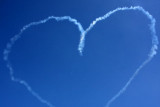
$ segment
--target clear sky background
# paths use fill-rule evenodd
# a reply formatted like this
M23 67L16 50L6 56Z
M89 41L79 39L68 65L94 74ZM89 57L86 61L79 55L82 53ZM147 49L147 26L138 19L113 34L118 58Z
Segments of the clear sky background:
M62 22L50 21L42 25L32 27L24 32L21 39L17 41L12 50L10 57L15 72L15 76L28 82L32 88L44 98L57 107L104 107L108 100L122 88L140 64L146 59L151 47L151 37L149 27L150 20L147 19L141 12L133 11L122 11L113 15L106 20L97 24L86 36L86 44L83 56L80 56L77 49L79 42L80 34L76 26L71 23L66 21ZM9 72L3 60L3 50L11 37L18 33L23 26L31 22L43 19L51 15L58 16L63 16L68 15L78 20L83 26L85 30L95 18L103 15L109 11L118 7L131 6L141 6L152 14L157 21L156 25L157 35L160 35L160 0L146 0L148 1L136 0L1 0L0 3L0 107L48 107L40 102L27 91L25 87L17 83L12 82L9 76ZM110 107L160 107L160 53L158 50L158 53L150 63L141 70L139 74L128 88L127 91L114 102Z

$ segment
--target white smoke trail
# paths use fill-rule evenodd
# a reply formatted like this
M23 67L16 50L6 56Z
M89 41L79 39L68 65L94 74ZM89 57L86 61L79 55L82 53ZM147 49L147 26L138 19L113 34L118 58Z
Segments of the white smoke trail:
M33 26L40 25L38 24L43 24L50 20L62 21L67 20L70 22L74 23L78 28L78 29L82 35L83 31L84 32L82 25L75 19L74 19L69 16L57 17L53 16L49 16L49 17L43 20L41 20L37 22L33 22L23 27L18 34L11 38L9 42L7 44L6 49L4 49L4 54L3 52L4 56L4 61L6 61L7 67L9 70L10 76L12 81L17 82L25 86L28 91L42 103L46 104L49 107L54 107L50 102L44 99L30 87L30 85L25 81L15 77L14 75L14 71L11 64L9 59L9 55L11 51L12 47L15 43L22 35L23 32L29 28Z
M140 11L149 18L151 22L150 27L152 39L152 45L151 50L147 59L140 65L132 76L123 88L114 96L109 100L106 106L107 107L109 107L111 103L115 101L122 93L124 93L127 88L133 80L135 77L139 72L156 54L156 52L158 48L158 38L156 35L155 25L156 21L155 20L151 14L148 13L150 12L145 11L142 7L138 6L133 7L131 6L132 7L127 7L117 8L114 10L109 12L103 16L101 17L96 18L90 25L86 30L84 30L81 24L77 20L70 17L71 16L66 16L60 17L50 16L47 18L43 20L41 20L37 22L33 22L23 27L18 34L11 38L9 42L8 42L6 47L4 50L4 61L6 61L7 68L9 69L10 76L12 81L17 82L25 86L30 93L35 97L42 103L46 104L49 107L54 107L50 102L44 99L37 93L32 89L28 83L23 80L19 79L14 76L14 71L11 64L9 59L9 55L11 51L12 47L17 40L21 37L23 32L32 26L34 26L38 25L43 24L50 20L62 21L66 20L73 23L73 24L77 26L81 36L80 38L80 42L78 48L79 51L82 56L84 46L85 38L86 34L92 29L97 22L107 19L109 16L119 11L130 10L138 10Z
M133 10L137 10L142 12L143 14L147 16L147 17L151 22L150 28L151 32L152 40L152 48L149 56L154 56L156 53L158 42L158 38L156 34L155 25L156 21L150 13L142 8L143 7L137 6L130 6L132 7L127 7L117 8L111 11L110 11L103 16L101 17L96 18L85 31L85 32L82 33L78 49L80 52L81 53L83 53L83 50L85 42L85 37L88 32L95 26L97 22L102 21L106 19L112 15L113 14L119 11Z
M117 8L109 12L103 16L101 17L96 18L85 31L85 32L82 36L80 41L79 48L78 48L81 53L83 52L84 45L85 39L85 37L88 32L89 31L94 27L97 22L101 21L106 19L113 14L119 11L132 10L136 10L141 11L144 15L148 16L147 17L151 22L150 27L152 39L152 45L148 58L138 67L134 73L127 82L124 87L122 87L120 91L115 95L107 102L106 107L110 107L110 104L116 100L119 96L125 92L127 88L131 83L136 76L143 67L155 56L153 55L156 55L158 47L158 38L156 34L155 25L156 21L150 13L142 8L143 7L137 6L134 7L130 6L132 7L127 7Z

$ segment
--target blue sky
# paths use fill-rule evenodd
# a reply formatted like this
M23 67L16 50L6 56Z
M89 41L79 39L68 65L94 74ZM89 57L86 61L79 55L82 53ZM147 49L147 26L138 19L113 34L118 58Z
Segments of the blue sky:
M66 21L62 22L50 21L45 24L39 26L35 26L29 29L24 32L21 39L17 41L12 50L10 57L15 72L15 76L28 82L32 88L44 98L57 107L104 107L108 100L120 90L125 84L136 69L147 57L151 47L151 37L148 25L150 22L144 15L136 11L126 11L124 12L119 12L113 15L106 20L97 24L86 36L86 44L83 56L80 56L77 49L80 36L79 32L74 25ZM95 18L103 15L109 11L118 7L129 6L141 6L152 14L157 21L156 25L157 35L160 35L159 28L160 30L160 6L159 8L160 1L156 0L149 0L146 2L132 0L120 1L119 0L113 1L98 0L96 1L84 0L78 1L70 0L66 1L58 0L39 0L41 1L19 0L14 1L8 0L2 0L0 3L0 50L0 107L47 107L40 102L27 91L25 87L17 83L12 82L9 76L9 72L3 60L3 50L11 37L18 33L23 26L33 21L37 21L45 18L51 15L58 16L63 16L68 15L78 20L83 26L85 30ZM159 101L160 97L160 66L159 68L160 59L159 50L158 53L150 63L141 70L139 74L128 88L127 91L114 102L110 107L159 107L160 103Z

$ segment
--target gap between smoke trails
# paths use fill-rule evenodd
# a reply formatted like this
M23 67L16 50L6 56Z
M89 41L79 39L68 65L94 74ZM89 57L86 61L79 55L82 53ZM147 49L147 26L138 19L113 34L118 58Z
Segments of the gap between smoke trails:
M152 46L147 59L138 67L130 78L125 85L125 86L122 87L119 92L112 97L107 103L105 107L110 107L110 104L114 102L119 96L125 92L127 88L142 68L156 55L158 47L158 38L156 34L155 25L156 21L150 13L139 6L130 6L132 7L127 7L117 8L105 14L104 16L96 18L90 25L86 30L84 30L80 22L79 22L75 19L71 18L70 16L66 16L60 17L50 16L47 18L46 19L35 22L31 22L30 24L26 25L21 29L19 33L12 37L9 42L8 42L6 47L4 50L4 57L3 57L7 67L9 70L10 77L12 81L17 82L25 86L28 91L42 103L48 106L49 107L55 107L50 102L43 98L36 92L33 90L27 82L14 76L14 71L12 67L12 65L9 59L9 55L11 52L12 47L17 40L21 37L23 32L29 28L29 27L46 23L48 21L53 19L57 21L62 21L67 20L77 26L81 36L80 37L80 42L78 48L80 55L82 55L85 41L85 37L88 32L94 27L97 22L102 21L106 19L113 14L119 11L132 10L134 10L142 12L151 22L149 28L150 26L150 30L152 38Z

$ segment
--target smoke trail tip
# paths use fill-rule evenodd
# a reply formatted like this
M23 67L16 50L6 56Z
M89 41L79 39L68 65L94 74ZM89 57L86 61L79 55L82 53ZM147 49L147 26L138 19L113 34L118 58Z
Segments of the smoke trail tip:
M82 55L83 57L83 49L79 46L78 50L81 57Z

